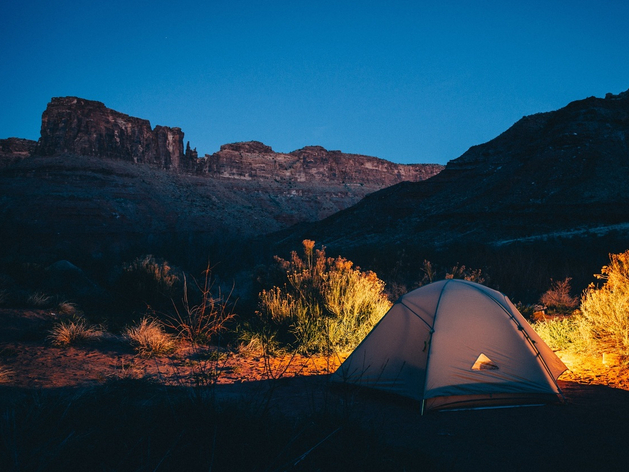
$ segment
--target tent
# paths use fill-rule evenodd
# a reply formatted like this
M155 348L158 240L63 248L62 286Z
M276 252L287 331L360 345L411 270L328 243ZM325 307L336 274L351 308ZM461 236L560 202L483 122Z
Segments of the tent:
M423 411L448 408L492 407L508 405L541 404L564 401L556 379L567 369L563 363L533 330L516 308L504 294L479 284L464 280L448 279L423 286L401 297L332 376L331 380L375 388L421 401Z

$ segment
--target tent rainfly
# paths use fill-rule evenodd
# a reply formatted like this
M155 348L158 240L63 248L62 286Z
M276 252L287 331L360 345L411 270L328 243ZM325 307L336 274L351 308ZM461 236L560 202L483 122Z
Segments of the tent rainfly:
M422 412L440 409L494 407L510 405L542 404L564 401L556 379L567 369L563 363L534 331L512 303L504 294L479 284L463 280L450 279L431 283L408 293L400 298L333 375L331 380L370 387L394 393L421 401Z

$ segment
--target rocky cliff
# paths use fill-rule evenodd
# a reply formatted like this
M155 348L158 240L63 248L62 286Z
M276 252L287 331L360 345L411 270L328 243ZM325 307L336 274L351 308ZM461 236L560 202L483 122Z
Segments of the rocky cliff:
M218 153L204 157L198 160L197 172L220 178L255 180L273 180L287 182L316 182L366 185L370 187L386 187L402 181L419 181L431 177L442 170L443 166L435 164L426 164L404 165L369 156L343 153L339 151L329 151L320 146L310 146L288 153L276 153L270 147L258 142L246 142L223 145Z
M256 141L222 145L217 153L199 158L196 149L191 149L189 142L184 150L184 134L181 129L158 126L152 128L148 120L132 117L105 107L104 103L73 97L52 98L42 117L41 137L33 153L44 156L50 156L66 154L112 158L153 165L163 169L227 179L254 180L268 180L299 182L313 181L368 185L371 190L382 188L402 181L420 181L438 173L444 166L433 164L401 165L373 157L326 150L319 146L311 146L287 154L274 152L272 148Z
M0 139L0 168L9 166L10 165L32 155L35 151L37 146L37 142L31 140L19 138L8 138L6 139Z
M355 204L370 193L404 180L418 180L430 177L443 169L438 165L399 165L375 158L331 151L315 146L284 154L258 142L226 144L216 153L199 158L189 144L184 148L184 134L179 128L151 127L149 121L132 117L107 108L101 103L73 97L53 98L43 114L39 143L13 138L1 141L0 171L0 257L42 258L49 262L58 256L71 260L78 258L114 258L125 252L148 251L164 254L168 251L206 252L209 244L255 237L299 223L316 221Z
M441 173L426 181L401 183L371 194L356 205L321 221L282 233L275 238L294 248L306 237L320 241L333 251L356 255L355 260L370 267L376 258L384 262L384 248L392 253L390 258L402 265L402 252L415 267L418 261L440 257L451 265L458 262L483 266L492 265L494 274L501 270L513 277L527 275L537 279L526 284L548 284L549 277L588 277L606 263L608 252L625 251L629 230L629 91L616 95L609 94L604 98L591 97L573 102L558 110L524 117L503 133L487 143L475 146L449 163ZM547 274L539 267L552 264L564 271ZM568 271L568 267L588 260L593 265ZM368 253L372 259L361 258Z
M41 136L35 153L44 156L67 154L121 159L138 163L152 164L164 169L185 169L192 158L190 153L184 154L183 140L184 134L180 128L171 128L163 126L152 128L148 120L132 117L105 107L104 103L73 97L58 97L52 99L42 116Z

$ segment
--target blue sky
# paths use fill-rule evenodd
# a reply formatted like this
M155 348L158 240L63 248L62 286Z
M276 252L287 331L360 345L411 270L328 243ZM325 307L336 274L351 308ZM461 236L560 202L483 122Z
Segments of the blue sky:
M43 110L52 97L70 95L100 101L114 110L149 120L152 125L178 126L201 155L214 153L225 143L258 139L281 153L311 145L380 157L400 163L446 162L503 132L524 115L561 108L573 100L629 90L629 1L508 1L324 1L197 1L134 0L48 1L21 0L1 2L0 137L38 138Z

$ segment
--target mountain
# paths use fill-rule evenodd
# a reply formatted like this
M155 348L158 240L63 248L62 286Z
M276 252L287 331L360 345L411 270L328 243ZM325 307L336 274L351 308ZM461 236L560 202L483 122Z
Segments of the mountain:
M0 234L2 259L38 260L50 263L59 258L74 260L114 260L135 252L186 252L191 259L205 259L208 245L220 246L232 240L242 240L281 229L300 222L316 221L354 204L370 193L405 180L415 181L428 178L444 168L435 164L401 165L372 157L325 150L318 146L311 146L289 153L276 153L270 147L256 141L223 145L217 153L200 157L189 143L184 147L184 134L179 127L151 126L149 121L111 110L102 103L74 97L52 98L42 116L41 137L37 142L15 138L0 140L0 217L3 222Z
M603 99L593 97L573 102L560 110L524 117L495 139L471 148L460 157L450 162L441 173L423 182L404 182L370 195L354 206L313 224L305 225L274 235L279 248L297 245L300 240L307 237L325 245L331 250L350 255L360 262L386 270L405 264L417 274L422 260L427 257L439 259L445 264L467 263L485 267L497 274L533 272L544 278L529 285L549 284L548 277L589 276L605 263L608 252L625 249L629 226L629 91L616 95L609 94Z

